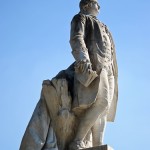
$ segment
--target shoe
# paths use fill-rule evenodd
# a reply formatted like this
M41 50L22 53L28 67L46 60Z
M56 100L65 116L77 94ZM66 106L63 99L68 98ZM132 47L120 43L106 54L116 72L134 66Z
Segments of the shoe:
M78 150L86 148L86 147L83 141L73 141L69 146L69 150Z
M85 147L88 148L92 147L92 142L87 140L84 140Z

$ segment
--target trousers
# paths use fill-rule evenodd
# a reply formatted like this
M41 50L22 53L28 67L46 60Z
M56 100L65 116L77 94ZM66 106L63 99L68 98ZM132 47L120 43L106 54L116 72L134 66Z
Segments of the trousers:
M85 137L88 132L92 127L98 118L102 118L107 115L107 113L109 110L109 106L111 105L111 101L113 97L114 91L114 78L112 69L111 65L107 66L104 66L101 70L99 77L100 78L99 89L95 103L94 103L87 109L86 109L84 114L80 120L78 130L76 135L75 140L84 140Z

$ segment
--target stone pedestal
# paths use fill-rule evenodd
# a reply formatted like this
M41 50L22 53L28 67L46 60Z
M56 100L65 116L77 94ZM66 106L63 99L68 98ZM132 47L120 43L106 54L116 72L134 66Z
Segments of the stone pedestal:
M93 147L85 149L83 150L114 150L114 149L107 145L103 145L101 146Z

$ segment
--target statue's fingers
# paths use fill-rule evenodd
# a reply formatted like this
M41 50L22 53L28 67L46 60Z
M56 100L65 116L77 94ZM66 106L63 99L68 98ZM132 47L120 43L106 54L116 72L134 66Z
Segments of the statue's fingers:
M80 64L80 67L79 69L82 73L83 71L83 64Z
M88 64L86 63L84 63L82 68L82 72L85 73L86 72L88 68Z

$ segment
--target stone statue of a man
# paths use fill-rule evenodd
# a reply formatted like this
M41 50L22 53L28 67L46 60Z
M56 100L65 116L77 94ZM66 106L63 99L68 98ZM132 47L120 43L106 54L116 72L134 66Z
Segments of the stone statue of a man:
M114 121L116 110L118 96L118 92L117 75L118 77L116 58L115 48L111 34L106 26L95 17L99 14L100 7L97 0L80 0L80 12L72 18L71 26L70 45L71 43L72 53L76 61L65 70L60 71L55 77L50 80L45 80L42 85L41 96L39 101L34 111L30 121L27 127L20 146L20 150L77 150L102 145L105 126L107 121ZM90 141L92 136L92 142Z
M102 144L104 130L106 121L114 121L118 96L117 74L117 68L115 48L111 34L106 26L95 17L99 14L100 7L97 0L80 0L80 10L79 14L75 15L72 20L71 25L71 29L70 42L72 49L72 53L76 61L75 66L74 92L73 104L72 108L75 113L82 111L84 111L82 118L79 123L78 129L75 137L73 141L70 145L70 150L75 150L85 148L83 141L90 130L92 131L93 141L93 146L97 146Z

